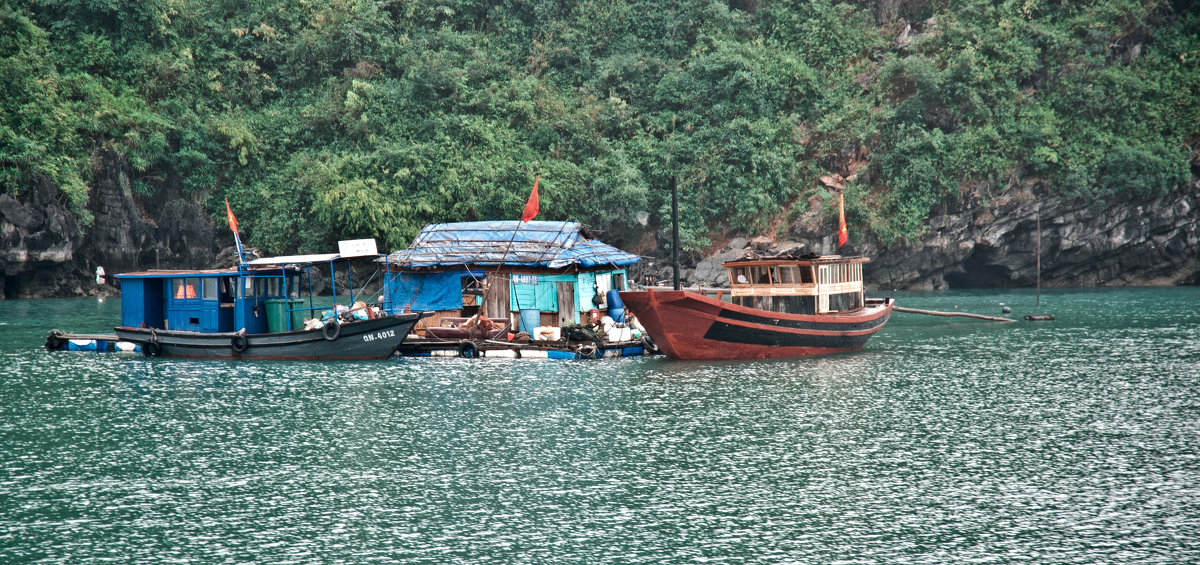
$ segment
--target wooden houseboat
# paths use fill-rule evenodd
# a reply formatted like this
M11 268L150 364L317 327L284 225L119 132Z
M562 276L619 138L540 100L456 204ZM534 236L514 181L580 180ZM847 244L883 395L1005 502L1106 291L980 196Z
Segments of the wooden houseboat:
M887 322L893 307L893 299L873 300L864 298L862 267L870 259L863 257L785 255L768 257L753 256L725 263L730 282L729 302L686 290L648 289L620 293L625 306L636 315L649 334L666 355L677 359L738 359L804 357L857 350Z
M550 357L576 358L637 355L643 352L641 338L617 328L586 342L567 339L563 328L584 324L593 310L622 323L625 314L616 291L627 289L628 268L641 258L594 239L579 223L548 221L486 221L426 225L408 248L388 255L383 300L387 312L432 311L432 315L418 323L412 335L398 351L405 355L430 355Z

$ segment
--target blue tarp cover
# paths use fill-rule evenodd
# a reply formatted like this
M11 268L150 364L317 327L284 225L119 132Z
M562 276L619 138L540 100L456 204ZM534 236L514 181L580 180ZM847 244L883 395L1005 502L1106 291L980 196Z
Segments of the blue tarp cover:
M418 235L408 249L392 253L388 259L391 264L404 268L462 265L492 266L499 265L556 268L563 268L574 265L584 268L629 266L640 261L639 257L585 236L578 222L523 221L503 221L466 222L428 225Z
M390 273L385 280L387 299L395 308L397 312L402 311L406 305L414 312L433 310L456 310L463 307L462 278L484 278L484 272L462 269L446 272L416 273Z

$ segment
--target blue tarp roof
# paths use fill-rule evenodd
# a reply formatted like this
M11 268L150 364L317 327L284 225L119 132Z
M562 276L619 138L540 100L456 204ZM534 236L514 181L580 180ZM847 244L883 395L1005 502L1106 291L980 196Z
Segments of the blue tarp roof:
M389 262L402 268L466 265L492 266L499 265L556 268L563 268L573 265L585 268L604 266L627 266L641 261L638 256L591 238L577 222L521 221L499 221L467 222L428 225L420 232L408 249L392 253L388 258Z

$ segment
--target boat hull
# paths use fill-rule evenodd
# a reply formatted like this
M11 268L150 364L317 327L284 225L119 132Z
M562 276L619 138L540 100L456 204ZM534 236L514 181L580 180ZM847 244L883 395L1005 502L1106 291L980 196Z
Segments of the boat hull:
M349 360L382 359L389 357L409 334L413 327L426 314L420 312L378 317L370 320L342 324L332 340L325 337L331 333L321 329L262 334L209 333L126 327L115 327L116 336L122 340L138 344L145 356L261 360Z
M648 355L643 341L639 339L626 341L593 343L589 342L547 341L512 342L497 340L454 340L413 337L407 340L397 348L398 355L409 357L513 358L528 359L555 359L566 360L599 359Z
M891 299L870 303L864 308L851 312L812 315L790 314L753 309L710 298L690 291L627 291L620 294L626 309L635 314L659 348L667 355L675 359L692 360L786 358L814 356L859 350L872 335L885 325L894 306Z

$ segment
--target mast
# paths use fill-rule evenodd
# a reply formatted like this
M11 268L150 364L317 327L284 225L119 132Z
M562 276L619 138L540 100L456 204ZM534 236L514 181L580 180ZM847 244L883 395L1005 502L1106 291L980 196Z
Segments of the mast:
M674 174L671 178L672 204L672 255L673 277L674 283L673 288L677 291L681 289L680 272L678 258L679 238L678 201L677 178Z
M1040 260L1041 256L1040 247L1041 236L1040 219L1040 206L1039 204L1036 214L1037 221L1036 238L1036 305L1040 307Z

